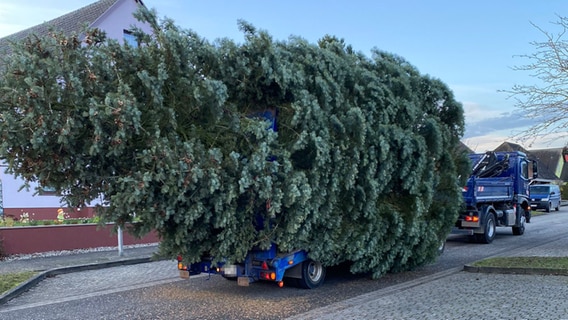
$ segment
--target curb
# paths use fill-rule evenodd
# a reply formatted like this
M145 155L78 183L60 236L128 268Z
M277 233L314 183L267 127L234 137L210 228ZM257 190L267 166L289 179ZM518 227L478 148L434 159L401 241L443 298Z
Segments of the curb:
M465 265L463 270L467 272L474 273L482 273L505 274L509 274L532 275L555 275L568 276L568 270L566 269L535 268L519 268L487 267L480 267L469 265Z
M145 257L143 258L138 258L126 259L114 261L71 266L52 269L42 272L1 295L0 296L0 305L6 304L10 300L18 296L33 287L46 278L62 274L107 268L119 266L146 263L156 261L149 257Z

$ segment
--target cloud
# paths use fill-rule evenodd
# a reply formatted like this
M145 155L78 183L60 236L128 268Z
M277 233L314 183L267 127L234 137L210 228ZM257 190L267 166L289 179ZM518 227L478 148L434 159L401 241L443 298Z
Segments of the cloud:
M526 118L523 114L517 111L507 112L495 114L486 114L485 117L480 117L478 121L468 122L466 117L466 130L464 138L469 138L478 136L482 136L501 131L510 131L510 136L514 136L524 131L534 124L538 120Z
M464 111L465 120L469 123L473 123L481 121L491 117L496 117L503 113L503 111L501 111L489 108L479 103L467 101L462 103Z
M487 135L474 137L472 138L465 138L461 141L466 145L472 150L477 153L482 153L488 151L493 150L503 143L509 141L506 136L495 134L489 134Z
M509 138L522 136L527 133L529 128L540 122L546 122L546 117L544 113L542 117L527 117L523 112L517 108L496 103L481 103L468 101L463 103L465 121L466 125L464 138L470 138L495 134L499 133L499 136L504 136ZM493 107L497 105L501 107Z
M528 150L544 149L564 147L568 145L568 134L564 132L560 133L557 133L545 136L534 136L530 138L517 138L508 136L506 131L496 132L489 134L466 138L462 138L462 142L475 152L483 152L493 150L503 143L508 142L519 144L524 148Z

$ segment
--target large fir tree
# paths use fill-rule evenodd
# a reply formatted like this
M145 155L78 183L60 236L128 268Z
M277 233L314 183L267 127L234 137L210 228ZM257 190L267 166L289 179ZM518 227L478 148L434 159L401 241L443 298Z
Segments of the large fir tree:
M331 265L351 260L353 272L371 272L375 278L389 271L404 270L430 262L455 221L461 200L458 177L465 176L466 164L456 147L463 132L463 109L444 82L422 75L401 57L375 50L369 58L332 36L326 36L316 45L294 36L287 41L274 41L269 35L244 22L239 23L246 39L242 44L224 38L211 43L190 31L181 29L168 19L158 23L154 12L140 11L137 17L152 24L154 35L135 33L141 46L133 47L108 39L97 30L87 31L85 39L53 32L47 37L32 37L14 45L12 54L4 58L0 84L0 156L8 165L8 171L27 180L54 187L73 206L82 206L93 200L102 198L101 219L123 225L138 218L132 231L139 235L156 229L162 238L161 252L171 257L181 253L189 262L198 261L204 253L232 261L241 260L252 246L269 246L272 241L283 250L306 249L312 259ZM258 114L277 114L276 131L267 129L271 124Z

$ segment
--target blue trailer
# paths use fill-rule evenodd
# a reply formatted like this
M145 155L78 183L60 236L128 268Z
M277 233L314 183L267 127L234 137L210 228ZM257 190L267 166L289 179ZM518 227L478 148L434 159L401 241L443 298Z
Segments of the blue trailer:
M283 287L285 282L307 289L312 289L321 285L325 278L326 270L321 263L309 259L308 254L303 250L299 250L291 252L278 252L276 244L272 244L269 250L264 250L256 248L248 252L247 256L243 262L235 264L219 264L213 266L210 259L205 258L203 261L187 266L182 263L182 257L178 257L178 268L180 272L180 276L185 279L189 279L190 275L194 275L202 273L213 274L219 274L229 280L236 280L238 285L243 286L247 286L251 283L258 281L270 281L276 283L279 287Z
M463 200L463 206L452 232L454 234L466 234L472 236L477 242L490 243L495 239L496 227L511 227L513 235L522 235L525 231L525 224L530 222L531 214L529 186L532 180L537 177L537 163L528 159L527 155L522 152L488 152L484 154L473 154L469 155L472 165L472 173L462 190Z

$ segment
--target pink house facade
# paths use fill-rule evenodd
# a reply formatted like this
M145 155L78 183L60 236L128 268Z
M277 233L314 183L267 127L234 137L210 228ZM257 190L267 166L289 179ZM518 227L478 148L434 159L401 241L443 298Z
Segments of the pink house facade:
M88 24L92 28L98 28L105 31L108 37L123 41L128 41L132 39L129 31L135 26L149 33L151 29L149 25L138 22L132 14L141 6L145 6L141 0L100 0L57 18L0 39L0 54L9 54L9 41L17 41L23 39L30 34L45 35L51 26L66 33L79 33L84 24ZM31 218L39 220L48 219L56 219L58 209L62 207L69 217L76 218L93 216L94 212L92 207L98 203L91 203L90 207L79 210L68 208L61 202L61 198L50 192L36 193L38 185L31 183L29 189L21 189L25 182L5 172L5 166L0 162L0 216L11 217L18 219L22 213L27 213Z

